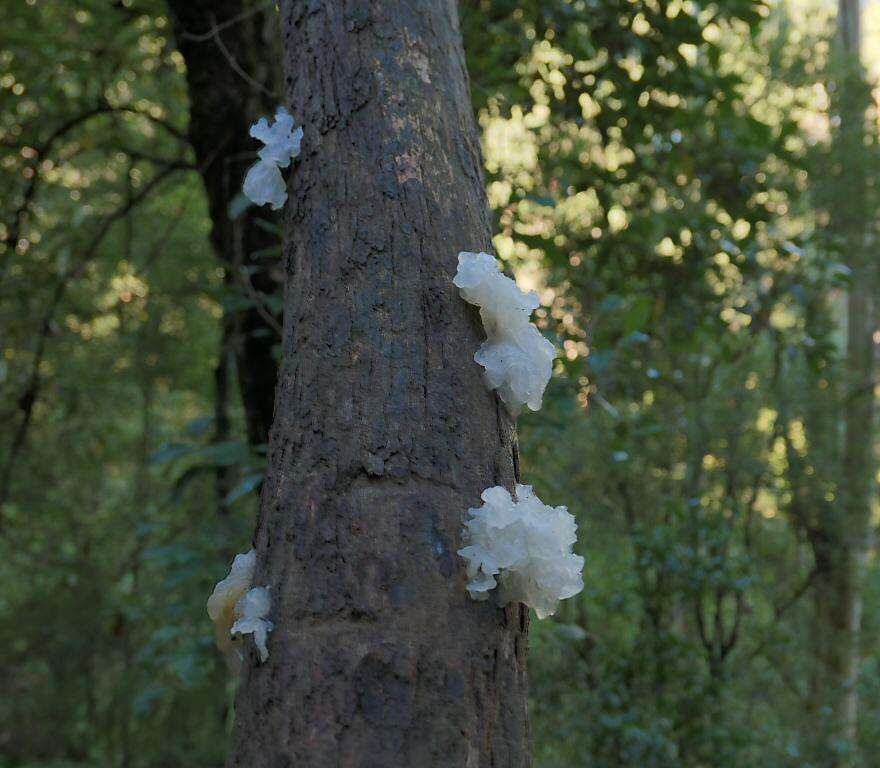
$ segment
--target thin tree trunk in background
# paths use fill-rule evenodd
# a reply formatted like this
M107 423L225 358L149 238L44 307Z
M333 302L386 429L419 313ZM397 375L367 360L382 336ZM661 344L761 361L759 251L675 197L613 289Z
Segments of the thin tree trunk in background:
M844 260L853 274L847 301L842 460L836 502L828 506L822 522L824 545L819 548L817 602L822 635L820 666L819 706L830 710L832 721L824 732L824 764L847 765L856 762L859 707L858 695L864 566L871 535L870 518L873 480L872 455L874 448L874 367L872 335L875 327L874 271L876 258L866 238L869 219L873 214L868 203L865 154L865 120L870 98L860 62L860 12L858 0L839 0L838 26L841 54L836 110L841 122L834 139L836 209L832 211L832 228L842 247ZM849 745L849 752L841 757L837 744L841 740Z
M189 135L202 173L212 225L211 243L225 270L224 282L229 292L247 293L242 276L244 270L257 293L271 294L278 286L269 262L258 253L278 244L277 237L255 223L259 219L272 219L269 210L249 208L233 221L229 214L229 204L240 191L247 167L255 161L257 144L249 135L249 127L259 115L274 113L279 98L272 93L277 83L275 50L265 33L268 26L277 34L275 11L269 6L253 9L241 0L167 0L174 24L177 47L186 62L190 107ZM278 366L272 348L281 340L264 317L265 309L228 310L224 325L230 327L249 443L253 445L266 445L272 420Z
M234 325L229 315L224 315L222 323L217 365L214 370L215 398L213 439L215 443L223 443L229 439L231 428L229 413L231 361L234 356L232 346L234 331ZM233 487L232 467L221 465L215 469L215 496L218 515L225 516L229 514L229 507L226 500Z
M470 601L460 557L462 516L487 486L514 484L514 427L484 383L472 356L484 337L476 311L460 300L452 284L458 251L490 247L490 223L454 0L355 0L336 2L290 0L281 4L288 105L305 130L302 156L291 173L287 206L285 332L277 408L257 535L257 583L271 585L273 603L269 661L258 665L251 650L237 699L231 767L522 766L529 764L525 666L528 612L523 606Z

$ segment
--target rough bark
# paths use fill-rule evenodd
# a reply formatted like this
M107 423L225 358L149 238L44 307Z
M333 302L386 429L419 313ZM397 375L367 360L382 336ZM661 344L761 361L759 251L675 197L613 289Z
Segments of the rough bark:
M260 115L275 113L277 99L271 95L276 80L272 46L265 38L265 14L250 12L244 0L167 0L174 24L177 47L186 62L190 109L189 133L205 187L212 226L211 245L225 269L225 284L229 291L241 294L251 291L242 275L246 274L256 294L270 294L279 286L266 259L260 259L260 252L277 244L277 237L255 223L259 219L271 219L269 210L250 209L234 220L229 217L229 203L240 191L247 167L255 161L257 144L248 134L250 125ZM253 306L243 310L230 310L224 322L231 335L249 442L254 445L266 444L271 426L278 367L272 348L280 340L265 316L267 310Z
M271 585L273 600L270 658L260 665L251 650L238 695L231 767L527 766L529 762L525 667L528 613L526 607L469 600L460 548L462 516L487 486L514 484L516 468L514 426L483 382L472 355L484 337L476 310L460 300L452 284L458 251L490 248L490 226L454 0L289 0L281 4L288 105L305 128L303 154L290 176L286 228L286 293L283 355L269 469L255 543L258 552L257 583Z

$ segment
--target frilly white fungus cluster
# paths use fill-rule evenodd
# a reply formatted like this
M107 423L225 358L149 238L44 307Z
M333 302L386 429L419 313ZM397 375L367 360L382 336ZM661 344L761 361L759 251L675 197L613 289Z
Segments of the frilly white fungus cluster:
M292 159L299 154L303 131L302 127L294 128L293 118L285 108L279 107L275 116L275 122L270 126L268 121L264 116L250 128L250 136L263 142L265 146L258 152L259 160L250 167L245 178L243 188L244 194L257 205L270 204L274 210L282 208L287 198L286 186L280 170L289 166Z
M533 292L526 294L518 288L515 282L501 273L494 257L486 253L460 252L458 259L458 269L453 281L466 301L480 307L480 315L487 337L474 356L475 361L485 368L485 377L489 387L496 390L512 415L516 416L524 404L534 411L540 410L543 393L552 373L552 363L556 356L556 349L529 320L531 312L539 306L538 296Z
M502 603L521 602L534 608L538 617L542 619L554 613L558 601L578 594L583 588L583 557L573 554L572 547L576 540L576 522L565 506L549 507L539 500L530 486L517 484L515 500L504 487L492 487L482 493L483 507L468 509L470 517L465 522L465 535L468 545L457 552L467 561L468 591L474 600L486 600L492 589L500 585L499 596Z
M224 652L232 668L237 672L242 660L241 644L234 639L235 635L253 634L261 662L269 658L266 643L267 633L273 629L272 623L266 619L270 609L270 600L268 587L251 588L256 564L256 551L252 549L246 553L237 555L226 578L217 583L207 603L207 611L215 626L218 647Z
M275 626L267 619L271 606L269 587L253 587L236 603L234 611L236 619L230 630L231 635L237 635L252 634L261 662L265 662L269 656L266 644L267 634Z

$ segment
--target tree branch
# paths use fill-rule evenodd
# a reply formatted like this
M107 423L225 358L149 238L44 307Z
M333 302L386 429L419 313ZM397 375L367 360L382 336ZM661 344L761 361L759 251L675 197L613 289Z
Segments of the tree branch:
M217 23L212 19L212 26L206 33L199 33L183 32L178 36L182 39L190 40L196 42L206 42L216 37L219 32L228 28L252 16L256 15L276 6L275 0L270 1L251 9L247 10L228 19Z
M4 278L10 257L14 252L20 238L23 219L35 195L40 177L38 170L40 165L48 156L56 142L72 130L96 116L114 113L134 114L143 117L161 127L173 137L183 142L189 143L187 135L168 122L141 110L129 107L114 107L106 102L101 102L96 105L83 111L67 120L53 130L49 135L35 150L35 154L28 166L33 171L25 186L22 201L9 217L7 229L2 239L3 249L0 262L0 281Z
M9 452L0 475L0 515L9 499L14 467L25 443L33 412L33 408L42 386L39 370L45 355L47 341L52 329L55 315L70 282L80 277L94 257L96 251L115 223L124 217L148 197L153 190L179 168L170 167L162 170L124 204L105 217L85 248L80 259L59 278L40 324L33 358L26 385L18 399L18 406L22 416L11 441Z

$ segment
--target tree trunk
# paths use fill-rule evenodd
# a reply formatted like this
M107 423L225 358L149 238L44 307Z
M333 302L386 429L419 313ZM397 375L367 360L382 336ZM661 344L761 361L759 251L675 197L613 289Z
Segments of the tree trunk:
M838 25L841 49L838 96L835 105L841 124L834 138L835 173L833 195L832 226L852 275L846 310L846 348L845 352L842 462L836 500L822 517L822 544L817 551L817 607L821 633L819 706L830 712L831 721L822 730L824 765L848 765L854 763L857 751L858 695L864 564L870 543L874 434L874 367L872 335L875 327L874 282L875 257L866 237L870 212L866 174L865 123L870 96L860 63L860 12L858 0L839 0ZM848 744L848 750L841 755L841 743Z
M259 115L275 112L276 98L271 95L275 81L272 45L264 38L265 16L257 13L248 14L244 0L168 0L175 31L177 47L186 62L190 109L189 133L206 191L212 226L211 245L224 267L226 289L239 294L270 294L279 288L267 259L259 259L259 252L276 245L278 238L255 222L259 219L272 219L268 210L249 209L233 220L229 214L229 203L240 192L247 167L255 161L257 144L249 135L249 127ZM229 310L223 324L230 330L249 441L253 445L266 444L272 421L277 369L272 347L281 341L266 318L267 308L252 306L243 310Z
M214 369L214 420L213 441L219 444L229 440L231 429L231 421L229 415L231 364L234 357L232 346L234 322L225 314L221 326L221 335L218 353L218 361ZM223 517L228 517L230 510L226 500L233 489L233 467L223 464L215 468L214 486L217 514Z
M468 596L460 548L462 516L489 485L513 486L517 464L514 425L484 384L472 356L484 337L477 311L461 300L451 282L459 251L490 247L490 225L454 0L289 0L281 3L288 104L305 129L303 152L290 177L286 227L286 288L283 356L269 467L255 543L258 552L257 583L271 585L273 630L266 664L247 660L237 701L232 767L529 766L525 665L528 615L525 606L473 602Z

